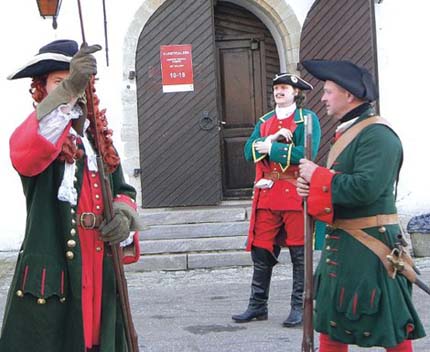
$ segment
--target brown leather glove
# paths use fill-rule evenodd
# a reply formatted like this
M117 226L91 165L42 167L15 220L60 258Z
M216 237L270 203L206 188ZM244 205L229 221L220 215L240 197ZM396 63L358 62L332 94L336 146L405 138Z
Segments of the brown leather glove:
M103 241L108 242L115 244L125 240L129 237L130 233L130 222L129 218L125 215L118 209L114 209L113 217L110 221L104 220L101 224L99 228L100 232L101 232Z
M61 105L66 104L83 95L87 84L91 76L97 73L97 65L95 57L91 54L101 50L101 45L95 45L89 46L85 43L76 54L75 54L70 63L70 73L68 77L61 82L59 86L40 102L37 107L37 118L40 120Z
M95 58L92 54L100 50L101 50L101 45L96 45L88 46L87 44L83 44L78 52L75 54L70 63L70 73L68 77L64 80L64 86L65 90L71 93L73 97L77 97L82 95L87 85L91 75L95 75L97 72L97 63Z
M113 216L112 220L108 223L105 219L100 226L99 229L101 232L103 240L107 242L114 243L122 242L129 237L131 231L135 231L140 229L141 227L138 216L136 211L128 205L124 203L118 202L113 202Z

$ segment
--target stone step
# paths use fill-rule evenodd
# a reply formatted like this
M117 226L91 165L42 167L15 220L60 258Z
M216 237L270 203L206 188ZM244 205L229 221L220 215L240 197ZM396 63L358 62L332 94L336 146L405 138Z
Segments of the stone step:
M144 226L163 225L186 224L206 223L229 222L243 221L247 220L250 209L250 202L245 202L242 204L237 205L237 204L223 206L207 207L168 208L146 209L139 210L139 215Z
M239 250L235 251L223 251L203 253L191 253L152 255L143 255L138 263L132 264L127 266L127 270L134 271L144 271L163 270L168 271L198 269L206 269L239 266L248 266L252 265L252 262L250 253L243 250ZM289 251L287 249L283 249L280 254L279 259L279 263L289 263L290 261Z
M140 232L140 240L144 241L148 240L171 239L183 239L198 238L243 236L247 234L249 225L248 221L241 221L239 222L207 223L193 224L163 225L155 225L141 231Z
M247 236L228 236L224 237L202 238L162 240L144 240L140 242L141 251L142 255L151 254L160 254L175 253L192 252L209 251L232 250L239 250L244 249Z

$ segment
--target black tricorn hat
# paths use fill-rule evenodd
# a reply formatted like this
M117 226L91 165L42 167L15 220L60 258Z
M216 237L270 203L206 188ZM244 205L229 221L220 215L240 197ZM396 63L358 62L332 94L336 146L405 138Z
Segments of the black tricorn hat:
M20 68L6 78L11 80L20 78L31 77L36 77L56 71L69 70L70 62L72 58L78 51L78 43L72 40L56 40L42 47L39 51L27 64Z
M334 82L348 91L358 98L365 101L375 101L378 97L378 92L372 76L368 70L362 67L356 65L349 61L343 60L334 61L330 60L305 60L302 64L307 71L319 80L325 81L329 80Z
M273 80L273 86L279 84L287 84L292 86L301 90L309 90L313 89L313 86L298 76L293 74L287 73L278 73L280 74L276 74L275 78Z

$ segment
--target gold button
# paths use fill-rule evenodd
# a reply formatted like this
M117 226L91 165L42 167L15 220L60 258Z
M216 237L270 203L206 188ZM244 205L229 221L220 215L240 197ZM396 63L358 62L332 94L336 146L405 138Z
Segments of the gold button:
M74 259L74 253L71 251L67 251L66 254L66 258L70 260Z
M74 248L76 245L76 241L74 240L68 240L67 242L67 246L70 248Z
M331 250L331 247L330 246L326 246L326 250L329 251Z
M324 212L327 214L331 213L331 208L326 208L325 207Z
M289 150L287 149L289 148L284 148L285 151Z
M289 189L285 189L285 192L289 192Z
M73 227L70 231L70 233L72 236L76 235L76 231Z
M94 174L93 172L91 175L92 178L95 178L96 176L95 172Z
M66 297L62 297L58 300L62 303L64 303L66 301Z
M46 304L46 300L43 298L38 298L37 300L37 304L42 305Z
M322 189L322 191L326 193L327 191L328 193L328 187L327 186L323 186Z
M76 220L74 219L71 220L72 225L75 225L76 224Z
M337 326L336 322L332 321L330 321L330 326L335 327Z
M77 177L74 177L74 182L76 183L78 181Z
M96 209L99 210L102 208L98 205L96 205Z
M383 226L382 226L378 228L378 232L381 233L385 233L386 232L386 228Z
M99 246L97 246L96 249L97 252L99 252L103 249Z
M369 332L363 332L363 335L366 337L368 337L372 334Z
M96 199L100 199L100 195L98 194L96 194L95 197Z
M327 233L325 236L326 240L327 239L330 237Z
M328 257L326 260L326 263L330 263L330 259Z
M17 290L16 293L17 296L21 298L24 297L24 294L22 290Z
M71 214L74 215L75 213L75 211L72 207L71 209Z
M94 187L97 188L100 186L96 183L94 183Z

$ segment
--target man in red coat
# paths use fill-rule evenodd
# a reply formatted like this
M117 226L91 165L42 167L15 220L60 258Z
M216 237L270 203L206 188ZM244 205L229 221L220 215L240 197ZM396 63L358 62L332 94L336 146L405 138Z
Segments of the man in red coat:
M302 108L304 97L302 91L312 89L310 84L294 74L282 73L277 75L273 81L273 93L277 108L260 118L245 146L245 158L256 164L256 175L254 189L253 206L248 237L247 250L251 252L254 268L249 305L244 313L231 316L237 322L248 322L254 319L265 320L268 316L267 305L272 269L277 262L280 246L288 246L293 266L293 288L291 298L291 312L282 325L289 327L301 324L304 281L304 217L301 197L298 196L295 185L298 174L298 164L304 153L304 119L306 115L313 121L313 156L315 157L318 150L320 138L320 127L317 115L312 111Z

